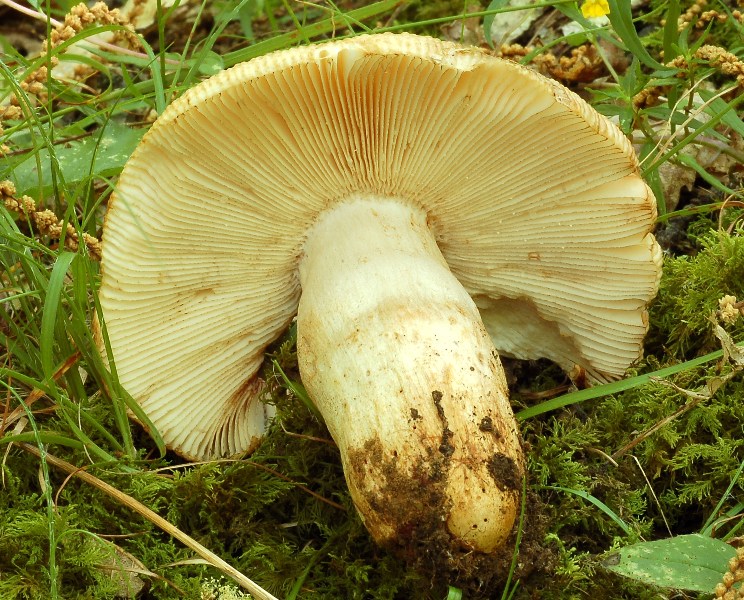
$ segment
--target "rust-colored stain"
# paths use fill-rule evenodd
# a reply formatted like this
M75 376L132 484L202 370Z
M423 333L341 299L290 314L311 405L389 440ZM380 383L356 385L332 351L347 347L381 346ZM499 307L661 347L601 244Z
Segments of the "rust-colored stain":
M263 382L260 378L254 377L246 380L237 388L229 398L225 406L234 408L227 408L226 412L232 413L245 402L246 398L254 397L258 392Z

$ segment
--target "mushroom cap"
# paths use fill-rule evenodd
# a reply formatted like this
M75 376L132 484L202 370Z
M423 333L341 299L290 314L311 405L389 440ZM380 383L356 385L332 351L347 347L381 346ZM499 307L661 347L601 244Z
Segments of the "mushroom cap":
M618 129L571 91L525 68L474 49L411 34L378 34L276 52L233 67L200 84L172 103L147 133L122 172L105 224L100 300L119 380L153 421L170 447L190 457L229 455L250 448L262 434L268 415L260 401L258 371L265 349L288 325L296 312L301 292L296 265L307 233L322 211L353 196L384 196L421 207L450 269L476 301L497 350L522 358L548 357L567 369L579 364L596 381L617 378L637 356L647 326L645 306L657 291L661 253L650 231L655 219L655 200L640 176L634 150Z

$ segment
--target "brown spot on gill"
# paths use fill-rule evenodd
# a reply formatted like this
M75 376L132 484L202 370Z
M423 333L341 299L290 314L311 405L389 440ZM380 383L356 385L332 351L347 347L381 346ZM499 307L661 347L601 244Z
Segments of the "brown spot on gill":
M253 377L244 381L231 395L225 404L224 412L232 414L246 404L251 402L251 400L258 401L257 396L264 382L258 377Z
M573 384L580 390L590 387L588 379L586 370L581 366L576 363L570 371L569 371L568 375Z
M206 287L194 291L193 296L198 298L213 295L215 291L214 287Z

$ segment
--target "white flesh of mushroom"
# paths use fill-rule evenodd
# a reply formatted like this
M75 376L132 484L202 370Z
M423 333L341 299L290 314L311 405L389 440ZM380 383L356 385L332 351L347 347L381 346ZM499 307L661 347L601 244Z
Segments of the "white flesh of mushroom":
M506 542L518 512L523 464L521 448L501 364L472 299L450 270L429 229L423 211L404 202L383 198L355 198L324 212L308 236L299 268L302 291L298 315L298 358L303 382L323 416L339 447L352 497L372 535L383 544L410 535L429 536L444 524L459 543L487 553Z

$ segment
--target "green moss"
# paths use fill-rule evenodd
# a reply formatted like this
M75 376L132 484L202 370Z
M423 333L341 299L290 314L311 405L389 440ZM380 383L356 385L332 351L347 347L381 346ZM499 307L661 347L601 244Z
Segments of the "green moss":
M744 440L741 417L744 412L744 382L739 375L719 390L712 398L692 403L686 411L678 410L693 398L664 383L655 382L589 403L575 406L524 424L532 483L538 489L549 526L545 544L556 552L550 576L538 575L524 583L523 599L540 589L540 598L602 597L611 600L623 598L658 598L659 591L608 574L598 564L600 556L610 548L638 541L701 530L731 482L744 458ZM708 317L718 309L718 299L728 293L744 299L744 238L740 229L732 235L710 230L696 237L700 249L694 256L666 257L658 299L651 306L647 358L636 368L638 372L647 372L721 348ZM704 390L706 382L731 370L730 366L713 363L704 368L682 372L671 380L679 389ZM628 536L604 513L577 495L556 491L555 486L585 492L603 502L632 529ZM744 318L726 328L736 341L744 340ZM727 498L720 511L740 512L735 499ZM744 482L738 480L733 496L740 496ZM722 536L731 524L717 531Z
M449 581L430 581L372 543L357 515L348 494L337 450L314 413L266 369L278 417L259 450L247 460L184 466L178 457L144 460L158 454L144 431L134 427L138 459L126 458L102 431L118 431L109 403L90 379L83 384L77 366L92 374L92 348L78 343L84 355L56 394L76 399L67 407L37 412L37 427L74 438L77 423L92 440L117 460L93 463L88 452L52 445L48 449L140 500L279 597L372 599L444 599ZM525 422L524 427L531 488L537 509L526 526L545 532L544 552L534 574L520 584L515 598L653 598L659 592L620 579L603 571L597 557L610 548L646 539L674 534L699 530L717 506L744 457L741 417L744 412L744 383L738 377L713 397L668 420L689 399L677 390L657 382ZM0 497L0 600L49 598L49 527L57 539L55 565L62 598L111 598L116 584L104 568L111 554L96 536L115 536L116 543L158 576L148 579L148 598L198 598L204 581L218 574L213 568L190 562L194 554L114 499L50 467L54 508L51 525L39 481L39 460L15 447L2 463L4 477ZM658 297L651 307L646 359L635 369L647 372L718 348L708 319L725 293L744 298L744 240L741 228L733 235L710 230L711 222L702 219L691 229L699 247L694 256L667 257ZM521 383L541 392L560 384L564 374L540 362L516 369ZM681 388L698 389L726 367L714 364L679 374L672 381ZM299 382L292 334L276 346L274 356L290 379ZM32 357L38 335L24 328L14 342L12 330L7 339ZM631 531L627 535L610 516L577 494L556 487L591 495L620 517ZM476 584L466 598L500 597L500 590ZM727 329L737 342L744 337L744 318ZM736 510L735 500L726 499L721 511ZM28 315L36 315L43 305L35 300ZM654 428L658 429L641 440L639 435ZM535 367L542 369L531 383ZM20 398L29 391L18 388Z
M657 355L660 360L669 357L679 359L705 353L715 349L719 346L708 321L709 316L718 309L718 300L725 295L733 295L740 299L744 298L744 239L741 226L736 235L730 235L723 231L707 231L696 238L701 248L696 255L666 260L658 297L650 308L650 329L646 344L647 352ZM744 320L740 319L729 331L734 339L741 339L744 334Z

